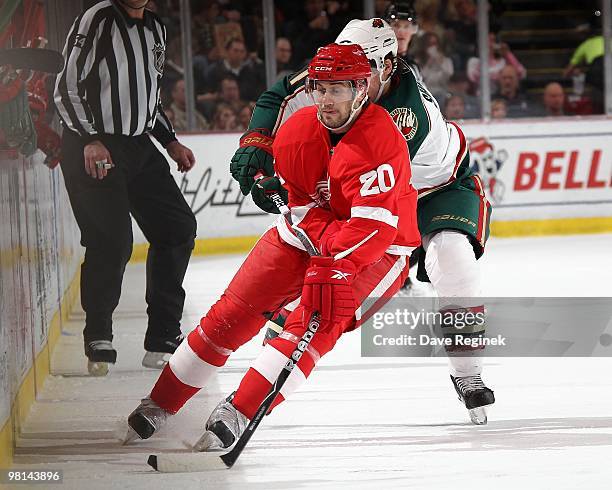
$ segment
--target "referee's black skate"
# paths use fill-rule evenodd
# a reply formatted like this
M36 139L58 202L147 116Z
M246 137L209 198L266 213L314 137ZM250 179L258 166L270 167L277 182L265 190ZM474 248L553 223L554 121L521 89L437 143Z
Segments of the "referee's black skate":
M145 337L144 347L146 352L141 365L144 367L155 369L163 369L170 357L176 350L185 337L182 333L177 336L168 338L149 337Z
M460 400L468 410L472 423L479 425L485 425L487 422L486 406L487 407L495 403L494 392L485 385L480 375L461 377L455 377L450 375L452 381Z
M96 341L85 342L85 354L88 359L88 371L91 376L107 376L109 369L109 364L115 364L117 355L116 351L113 347L111 341L105 340L94 340Z

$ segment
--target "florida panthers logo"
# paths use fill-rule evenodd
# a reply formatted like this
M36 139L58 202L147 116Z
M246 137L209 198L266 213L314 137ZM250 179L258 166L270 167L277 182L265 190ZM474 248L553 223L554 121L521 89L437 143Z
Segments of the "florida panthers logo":
M162 44L155 43L152 50L153 52L153 56L154 66L157 72L161 75L163 75L163 71L165 62L165 50Z
M503 149L496 151L494 146L484 137L480 137L472 140L469 145L470 157L470 167L472 171L480 175L484 184L488 199L495 204L502 202L505 191L505 185L497 176L504 163L508 157L507 151Z
M412 109L403 107L394 109L390 114L397 127L404 136L406 140L411 140L416 134L418 127L418 120Z

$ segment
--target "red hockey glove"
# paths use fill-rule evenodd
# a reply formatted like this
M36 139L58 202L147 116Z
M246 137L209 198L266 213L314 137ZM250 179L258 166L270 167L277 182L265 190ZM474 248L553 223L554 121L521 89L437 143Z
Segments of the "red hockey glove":
M302 294L301 303L307 310L320 312L322 321L336 323L349 320L354 316L357 306L351 285L355 275L356 267L349 259L341 259L336 261L331 257L311 257L310 266L306 272Z

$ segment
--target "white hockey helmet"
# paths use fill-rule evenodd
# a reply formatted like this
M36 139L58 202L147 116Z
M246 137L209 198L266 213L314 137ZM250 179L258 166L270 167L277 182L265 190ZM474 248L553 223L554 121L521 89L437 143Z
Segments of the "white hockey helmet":
M352 20L346 25L337 38L335 42L338 44L357 44L361 46L369 60L375 64L375 68L381 73L384 68L384 60L391 54L393 59L397 56L398 48L398 44L396 36L392 28L387 22L380 18L373 18L368 20L362 20L356 19Z

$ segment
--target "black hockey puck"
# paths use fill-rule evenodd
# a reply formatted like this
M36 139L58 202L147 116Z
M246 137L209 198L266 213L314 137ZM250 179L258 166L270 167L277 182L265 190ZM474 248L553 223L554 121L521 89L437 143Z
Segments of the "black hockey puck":
M158 466L157 457L156 455L149 455L147 462L149 466L151 466L153 469L158 470Z

